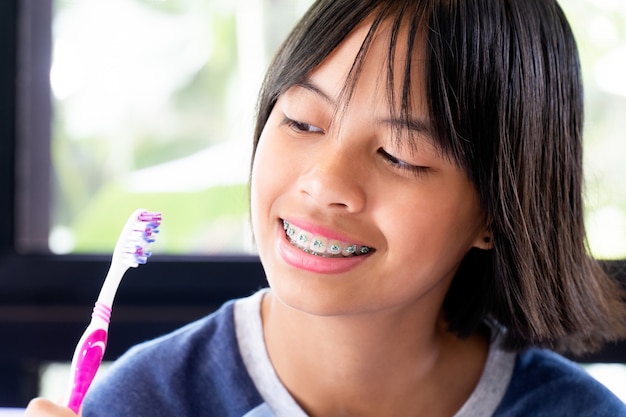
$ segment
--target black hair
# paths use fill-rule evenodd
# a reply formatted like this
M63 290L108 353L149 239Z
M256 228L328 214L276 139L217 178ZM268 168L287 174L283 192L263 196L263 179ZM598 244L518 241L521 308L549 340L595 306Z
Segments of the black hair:
M393 96L394 86L393 72L397 42L406 42L407 58L397 62L405 62L400 112L408 119L412 81L411 58L418 48L425 54L425 91L434 132L442 151L463 168L476 188L492 235L493 250L472 249L465 257L451 285L443 305L451 331L467 337L486 322L501 330L505 348L520 350L532 345L581 354L626 335L626 310L624 290L588 254L583 217L582 189L583 185L582 158L583 98L580 67L575 39L563 12L554 0L320 0L315 2L285 41L268 70L259 98L254 149L276 101L284 91L305 78L359 25L369 18L373 22L345 86L349 98L371 39L382 21L391 22L388 68L388 90ZM406 37L400 37L401 28L406 28Z

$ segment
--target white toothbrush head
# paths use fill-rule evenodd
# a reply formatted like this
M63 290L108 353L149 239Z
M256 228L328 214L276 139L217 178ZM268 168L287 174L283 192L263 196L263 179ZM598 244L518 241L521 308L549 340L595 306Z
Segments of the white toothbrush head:
M136 268L140 264L145 264L148 257L152 254L149 250L150 245L155 241L155 235L159 232L162 216L160 212L153 212L143 209L136 209L128 219L118 239L113 255L113 263L119 262L128 267Z

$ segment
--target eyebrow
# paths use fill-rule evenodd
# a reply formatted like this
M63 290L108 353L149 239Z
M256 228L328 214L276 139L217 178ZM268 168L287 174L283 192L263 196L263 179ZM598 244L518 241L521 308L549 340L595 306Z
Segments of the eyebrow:
M394 128L398 128L405 129L426 135L432 136L432 130L429 123L425 120L421 118L414 118L410 117L406 119L401 117L399 118L394 118L382 119L381 122L390 126Z
M319 87L313 83L310 79L306 78L298 82L294 85L304 89L312 92L319 96L331 105L336 106L337 104L336 100L333 98Z
M429 122L422 118L418 118L410 117L406 118L402 117L393 117L391 118L385 118L380 120L380 123L395 128L404 129L425 135L432 139L432 129ZM337 108L337 101L327 93L308 78L305 78L294 85L302 88L315 94L331 105Z

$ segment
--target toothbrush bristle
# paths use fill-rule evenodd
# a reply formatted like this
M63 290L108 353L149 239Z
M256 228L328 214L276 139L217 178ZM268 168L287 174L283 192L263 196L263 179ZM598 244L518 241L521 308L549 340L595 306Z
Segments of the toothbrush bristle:
M156 212L142 211L137 217L136 221L131 229L131 232L127 238L126 244L124 250L124 254L127 258L129 263L140 264L145 264L152 253L148 249L149 245L155 242L154 235L159 233L159 228L162 218L161 212Z

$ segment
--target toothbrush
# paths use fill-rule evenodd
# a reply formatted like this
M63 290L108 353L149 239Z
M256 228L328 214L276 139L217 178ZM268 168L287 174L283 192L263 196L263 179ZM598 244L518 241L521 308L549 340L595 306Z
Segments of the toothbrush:
M154 235L159 232L158 228L161 222L161 213L138 209L128 219L119 237L113 253L110 267L94 307L90 322L79 341L77 345L72 359L70 383L68 389L67 406L77 413L100 365L105 351L109 324L113 301L118 287L124 274L130 267L135 268L140 264L145 264L151 253L147 250L150 244L154 242Z

